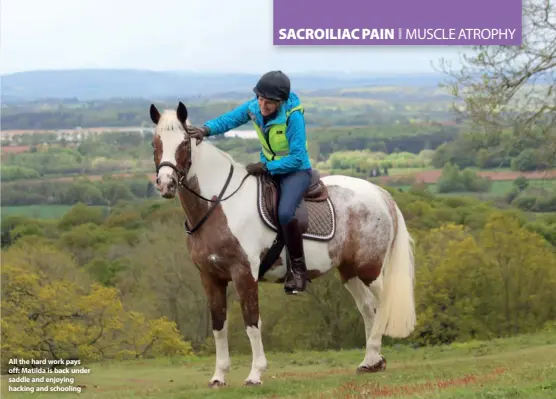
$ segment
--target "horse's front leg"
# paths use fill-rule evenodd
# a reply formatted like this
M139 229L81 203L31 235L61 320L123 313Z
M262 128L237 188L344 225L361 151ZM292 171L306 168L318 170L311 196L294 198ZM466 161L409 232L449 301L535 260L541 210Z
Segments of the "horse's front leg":
M216 362L214 374L209 383L209 387L218 387L225 386L225 374L229 371L230 365L230 361L228 345L227 328L227 298L226 296L227 282L219 279L205 272L201 274L201 278L208 301L212 319L212 325L215 342L216 352Z
M246 330L252 349L252 365L250 373L244 382L244 385L257 385L262 384L261 377L262 372L266 370L267 366L267 360L264 351L261 333L261 321L259 312L258 291L258 286L257 282L253 277L248 265L235 265L232 270L232 279L236 289L239 298Z

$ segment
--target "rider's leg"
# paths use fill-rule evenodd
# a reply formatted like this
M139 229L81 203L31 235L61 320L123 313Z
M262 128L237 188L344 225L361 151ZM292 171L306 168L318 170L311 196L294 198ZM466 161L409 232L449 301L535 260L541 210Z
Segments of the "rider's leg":
M280 180L280 195L278 211L278 217L282 230L287 251L291 272L286 275L285 289L287 293L296 293L304 290L306 283L306 268L303 245L303 241L301 231L295 213L301 201L309 186L311 178L311 174L310 170L304 170L295 172L282 176Z

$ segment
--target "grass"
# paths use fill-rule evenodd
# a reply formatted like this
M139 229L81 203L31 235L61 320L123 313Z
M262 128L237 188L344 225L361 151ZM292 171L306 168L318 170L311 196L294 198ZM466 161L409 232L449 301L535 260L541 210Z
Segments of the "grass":
M80 398L114 399L141 398L191 399L281 398L299 399L384 397L401 398L531 398L556 398L556 333L543 332L538 334L480 342L472 342L441 347L414 349L403 346L384 348L383 353L389 363L386 371L378 374L356 375L354 370L364 356L361 349L335 352L309 352L301 351L291 354L267 354L269 369L263 376L264 385L256 387L241 387L243 379L247 377L251 363L251 355L232 355L232 368L227 378L228 387L217 390L209 390L206 385L213 372L214 356L191 359L164 359L101 363L91 365L91 374L77 375L73 386L84 385ZM2 376L2 398L27 398L30 394L8 392L7 376ZM34 398L52 397L52 393L35 393ZM69 393L55 395L62 398Z

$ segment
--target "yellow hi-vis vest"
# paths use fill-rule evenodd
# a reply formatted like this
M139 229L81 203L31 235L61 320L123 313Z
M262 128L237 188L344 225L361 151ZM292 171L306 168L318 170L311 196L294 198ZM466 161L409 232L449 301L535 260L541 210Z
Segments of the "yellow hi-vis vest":
M255 129L262 146L263 153L268 161L281 159L283 157L289 155L289 144L286 136L287 122L292 112L299 111L304 113L303 106L299 105L286 112L286 123L282 124L276 124L272 125L267 129L268 139L264 135L260 126L256 123L255 118L252 118ZM308 144L306 140L306 148L308 148Z

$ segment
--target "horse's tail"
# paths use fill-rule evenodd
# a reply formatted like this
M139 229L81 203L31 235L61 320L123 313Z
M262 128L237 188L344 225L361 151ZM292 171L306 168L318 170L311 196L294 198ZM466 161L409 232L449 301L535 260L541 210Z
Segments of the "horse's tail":
M414 296L414 264L413 241L407 229L405 221L400 209L396 205L397 229L395 237L387 253L383 266L383 273L381 277L383 285L379 300L379 307L374 327L385 335L396 338L406 338L413 330L416 323L416 318Z

